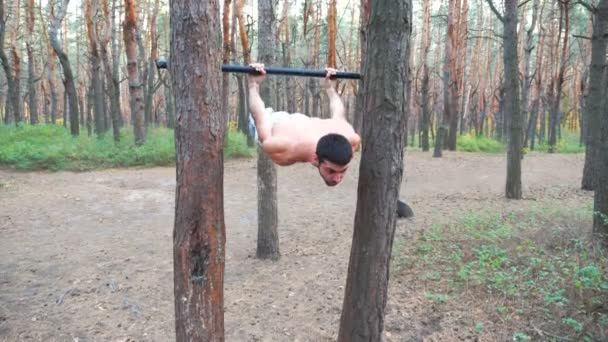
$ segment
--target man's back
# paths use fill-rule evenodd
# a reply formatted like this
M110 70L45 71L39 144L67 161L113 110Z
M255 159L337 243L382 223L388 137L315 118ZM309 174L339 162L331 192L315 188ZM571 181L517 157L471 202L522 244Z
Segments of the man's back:
M318 142L321 137L331 133L335 133L343 135L350 141L353 146L353 151L358 148L359 139L351 125L346 121L342 119L329 119L311 118L299 113L289 115L289 118L277 122L272 126L271 135L263 144L265 152L279 165L290 165L299 162L312 162L315 155L316 147Z

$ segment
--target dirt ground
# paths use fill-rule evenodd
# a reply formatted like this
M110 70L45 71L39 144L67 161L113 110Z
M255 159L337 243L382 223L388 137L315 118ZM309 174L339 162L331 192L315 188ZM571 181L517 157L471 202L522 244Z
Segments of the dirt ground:
M172 238L174 211L175 168L153 168L146 169L110 170L83 173L61 172L17 172L0 169L0 341L174 341ZM227 232L225 291L225 329L227 341L332 341L336 339L348 264L356 199L358 160L343 183L334 189L326 187L315 169L306 164L278 169L279 228L281 259L277 262L255 260L257 228L255 160L228 160L225 165L225 213ZM398 221L397 238L403 239L457 210L490 206L501 208L521 206L547 197L579 200L592 195L579 191L584 155L527 155L523 162L524 201L503 200L506 156L447 152L442 159L432 159L430 153L408 152L400 196L414 209L415 218ZM391 278L385 325L386 341L422 341L472 340L473 321L464 313L437 312L424 297L424 292L406 273Z

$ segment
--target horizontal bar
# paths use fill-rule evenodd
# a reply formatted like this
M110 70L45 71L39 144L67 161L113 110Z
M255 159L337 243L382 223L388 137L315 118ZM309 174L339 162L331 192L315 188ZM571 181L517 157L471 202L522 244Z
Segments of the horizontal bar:
M310 77L317 77L324 78L326 74L325 70L313 70L297 68L279 67L265 67L266 74L299 76ZM221 68L222 73L223 72L244 73L251 74L257 73L253 67L248 66L224 64ZM359 73L338 71L333 78L352 79L360 79L361 77ZM158 69L166 69L168 66L168 61L163 58L156 59L156 65Z
M265 67L266 74L283 75L299 76L312 77L319 77L323 78L327 75L325 70L313 70L297 68L279 67ZM256 73L255 69L249 66L235 65L229 65L226 64L222 65L222 72L249 73ZM360 74L351 72L346 72L338 71L334 77L336 78L351 79L361 79Z

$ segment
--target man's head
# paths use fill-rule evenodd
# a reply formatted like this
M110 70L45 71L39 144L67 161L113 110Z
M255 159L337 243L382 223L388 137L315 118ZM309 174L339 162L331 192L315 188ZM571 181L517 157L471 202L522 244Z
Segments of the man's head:
M328 186L334 186L341 182L346 171L353 154L351 143L343 135L337 134L327 134L321 138L317 144L316 151L317 165L320 174Z

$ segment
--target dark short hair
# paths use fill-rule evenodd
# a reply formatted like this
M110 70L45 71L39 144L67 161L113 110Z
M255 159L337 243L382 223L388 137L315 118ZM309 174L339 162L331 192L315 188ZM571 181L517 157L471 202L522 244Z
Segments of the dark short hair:
M352 146L348 140L343 135L331 133L324 136L317 142L316 152L319 163L321 163L326 160L341 166L347 165L352 158Z

